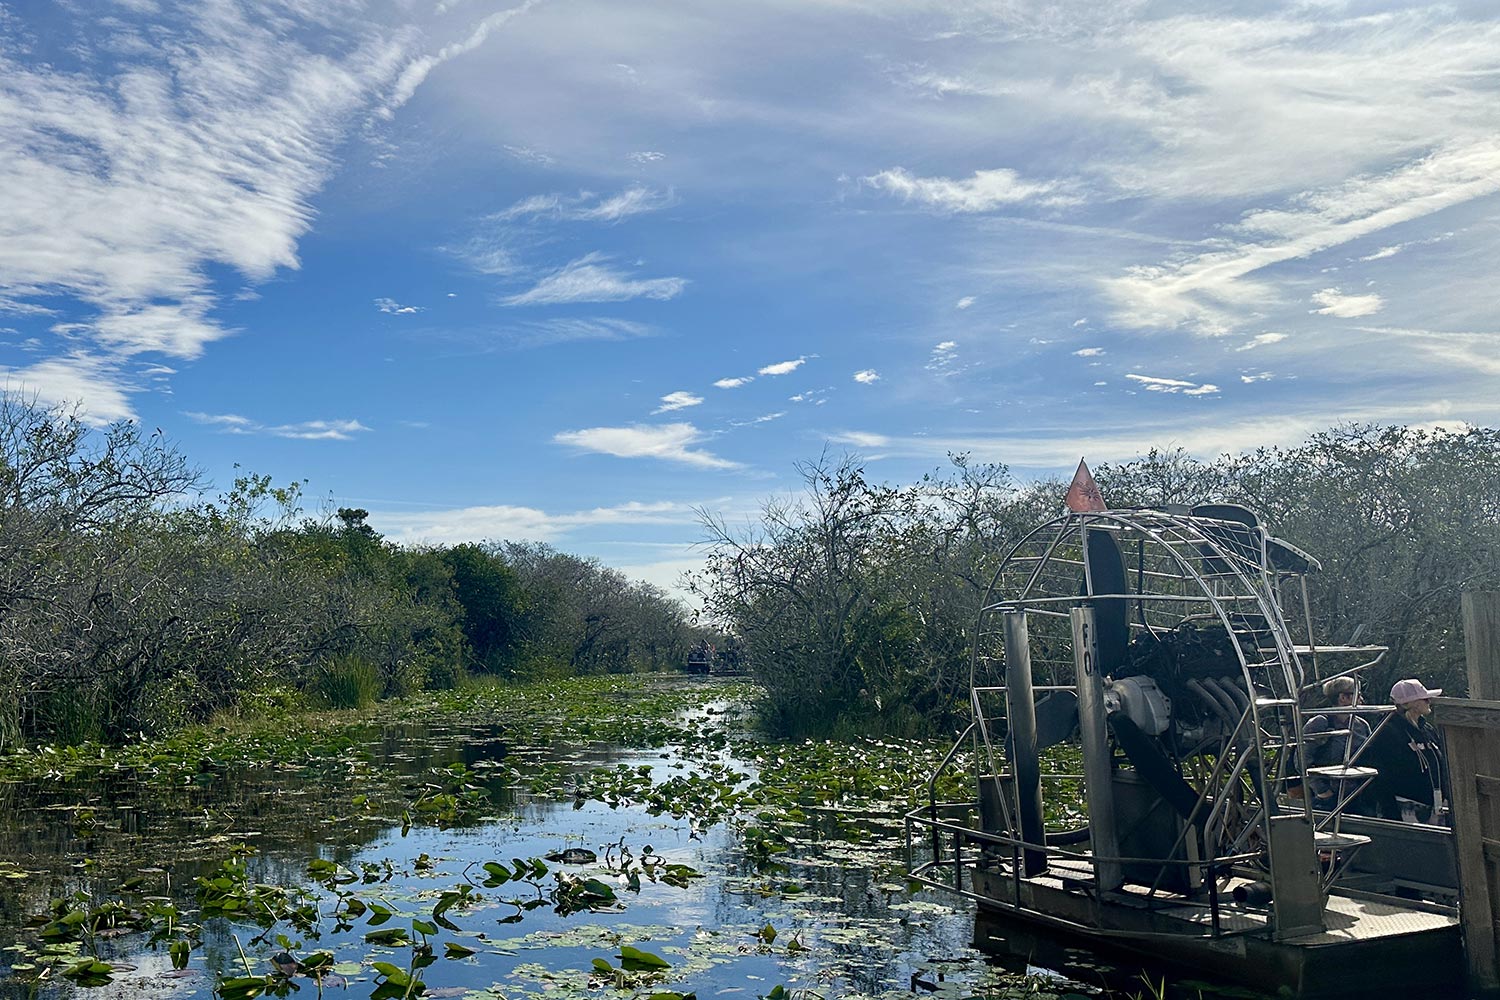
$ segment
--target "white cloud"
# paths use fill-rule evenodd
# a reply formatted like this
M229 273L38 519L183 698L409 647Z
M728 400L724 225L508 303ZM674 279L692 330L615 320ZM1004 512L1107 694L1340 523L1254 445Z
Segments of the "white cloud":
M1368 262L1388 258L1394 256L1404 249L1404 245L1398 244L1380 248L1380 249L1368 255L1357 258L1362 262Z
M433 69L445 62L478 48L487 40L494 30L536 6L541 0L524 0L518 6L491 14L480 22L462 39L445 46L436 53L412 59L402 70L395 84L393 95L383 110L387 117L411 98Z
M370 431L369 427L356 420L343 419L331 420L314 420L295 423L268 425L237 414L212 414L203 412L185 411L184 415L201 424L220 428L222 433L264 436L303 440L352 440L355 434Z
M1277 343L1287 339L1287 334L1278 332L1268 332L1256 336L1235 350L1242 352Z
M151 350L190 359L227 332L211 317L217 303L210 267L231 268L253 282L298 265L297 242L312 220L310 201L332 169L335 149L354 120L397 76L414 39L375 30L338 38L292 29L293 9L271 17L224 3L177 9L184 16L169 23L119 22L119 37L152 32L152 60L94 61L85 44L77 50L84 68L63 70L44 62L23 65L0 53L0 298L21 302L41 296L69 295L81 308L69 331L95 340L119 357Z
M1115 320L1139 328L1188 328L1208 336L1230 333L1244 316L1277 299L1276 289L1269 278L1250 278L1273 265L1296 260L1434 213L1500 191L1500 138L1488 137L1449 144L1425 158L1380 175L1357 177L1342 184L1300 194L1283 208L1251 211L1234 228L1244 239L1170 264L1129 268L1124 276L1105 280L1104 291L1116 304Z
M927 370L935 372L941 375L949 375L956 374L958 370L957 365L958 358L957 351L958 345L956 341L949 340L941 342L934 347L925 366Z
M638 151L628 154L628 159L639 164L646 164L658 162L665 159L666 154L656 151Z
M1099 347L1087 347L1072 352L1075 356L1084 357L1093 357L1100 356L1106 353L1106 349Z
M1007 169L977 170L971 178L956 180L944 177L925 178L914 176L903 168L897 167L860 179L868 186L894 194L909 202L914 202L943 212L964 213L990 212L1002 207L1028 202L1046 205L1074 204L1081 200L1061 181L1030 182L1022 179L1016 171Z
M1128 373L1125 377L1140 384L1149 391L1173 394L1177 393L1192 396L1213 394L1219 392L1219 386L1209 383L1199 384L1185 380Z
M848 445L856 448L867 449L883 449L890 445L892 439L884 435L869 432L853 431L845 431L830 436L829 440L835 444Z
M589 221L613 223L630 217L660 210L675 205L677 201L675 194L670 190L659 192L643 186L632 186L609 198L584 190L574 197L554 194L532 196L522 200L494 216L497 220L506 221L529 217L548 216L564 221Z
M390 298L383 297L375 299L374 303L380 312L389 314L402 315L414 314L424 311L424 307L403 305Z
M522 306L585 302L623 301L638 298L669 300L681 294L687 283L686 279L675 277L636 280L628 277L622 270L606 265L610 258L597 252L574 260L541 280L531 290L506 298L503 303L512 306Z
M628 341L656 336L658 332L654 326L633 321L608 317L553 317L507 326L500 331L500 336L518 348L534 348L583 341Z
M1412 352L1419 352L1465 374L1478 373L1491 376L1500 375L1500 332L1472 331L1441 331L1411 328L1362 326L1354 328L1361 332L1388 338L1394 349L1378 353L1396 360L1403 372L1410 370Z
M974 296L966 296L956 301L955 308L959 310L965 310L969 308L975 303L976 299Z
M653 415L682 409L699 405L704 402L704 398L685 391L676 391L661 397L661 406L654 410Z
M1269 381L1275 377L1273 373L1266 371L1255 373L1248 373L1240 375L1240 381L1245 384L1251 384L1262 381Z
M1319 291L1312 296L1312 302L1321 307L1312 312L1343 318L1355 318L1374 314L1383 308L1385 302L1379 294L1347 295L1335 288L1327 288Z
M754 380L754 378L749 376L743 377L727 377L716 380L713 384L716 387L722 389L731 389L740 387Z
M1125 376L1149 387L1154 386L1163 390L1172 389L1179 389L1187 387L1195 387L1197 383L1182 380L1148 376L1132 373Z
M405 544L449 545L470 542L505 540L554 541L577 529L605 525L688 525L697 521L692 505L674 502L634 502L567 513L551 514L537 508L507 505L481 505L462 508L396 512L372 509L369 523L391 540Z
M795 371L805 363L806 357L801 357L797 359L771 364L758 369L757 374L764 376L779 376L788 374Z
M625 458L655 458L704 468L737 469L739 464L691 447L707 439L691 422L659 425L634 425L627 427L598 427L557 433L553 438L557 443L574 446L585 450Z
M756 417L752 419L743 421L731 421L731 425L737 427L751 426L771 422L785 416L787 411L779 411Z
M77 406L80 419L91 426L100 426L119 420L132 419L135 415L129 400L129 387L119 379L111 364L81 352L43 360L35 364L18 368L0 366L0 389L26 400L34 399L43 406Z
M863 384L871 384L880 380L881 376L873 369L865 369L860 371L855 372L852 377L854 381Z

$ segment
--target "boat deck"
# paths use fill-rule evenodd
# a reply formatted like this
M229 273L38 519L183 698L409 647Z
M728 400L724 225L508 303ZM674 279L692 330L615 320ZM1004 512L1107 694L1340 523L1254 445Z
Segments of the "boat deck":
M1328 898L1321 931L1277 940L1271 933L1273 908L1234 903L1228 894L1241 880L1233 880L1220 897L1217 928L1208 902L1133 886L1100 895L1089 886L1093 874L1086 858L1055 860L1047 873L1019 878L1003 866L978 864L968 870L981 911L975 939L983 948L1001 940L980 932L991 921L1016 921L1084 941L1129 959L1149 958L1199 970L1210 976L1238 981L1272 993L1283 991L1299 997L1366 996L1391 988L1452 986L1461 976L1460 924L1452 908L1379 897L1356 891L1337 890Z
M1460 925L1455 913L1415 903L1409 906L1373 899L1362 893L1346 895L1336 889L1328 898L1322 932L1284 939L1284 943L1313 947L1456 928ZM1148 912L1160 931L1171 933L1172 922L1183 935L1200 936L1212 934L1213 917L1207 902L1181 899L1171 895L1152 895L1146 886L1128 885L1108 897L1111 903L1125 908ZM1253 934L1268 929L1271 915L1269 907L1249 907L1229 901L1229 892L1235 885L1250 881L1236 878L1228 884L1219 904L1219 935ZM1060 863L1054 862L1047 873L1023 879L1023 883L1061 893L1078 894L1077 884L1092 880L1092 869L1085 861L1070 859ZM1009 901L1010 892L1001 901ZM1009 876L1000 876L1009 883Z

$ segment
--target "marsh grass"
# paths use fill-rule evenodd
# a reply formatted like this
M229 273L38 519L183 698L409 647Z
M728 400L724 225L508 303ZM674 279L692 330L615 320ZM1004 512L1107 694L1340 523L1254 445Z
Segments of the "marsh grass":
M332 657L321 662L314 670L309 682L309 689L322 704L330 708L365 708L374 703L385 686L385 679L375 664L359 656L347 654Z

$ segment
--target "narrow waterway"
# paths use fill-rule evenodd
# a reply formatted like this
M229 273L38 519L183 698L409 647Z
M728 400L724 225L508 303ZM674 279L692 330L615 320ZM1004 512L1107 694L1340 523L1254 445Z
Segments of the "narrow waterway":
M246 997L261 995L506 998L736 996L788 1000L986 996L1055 998L1106 995L1080 953L1076 982L1023 962L1002 967L972 949L973 915L969 903L908 886L899 810L866 802L810 804L790 787L777 807L776 746L754 743L715 681L690 682L691 706L644 746L594 738L586 725L538 736L494 723L387 722L356 731L342 752L310 754L301 762L243 767L206 758L170 779L128 768L80 769L0 786L0 996L36 998ZM755 785L762 813L727 807L735 791ZM1144 980L1123 996L1155 996L1160 988ZM185 936L193 947L174 961L172 942Z

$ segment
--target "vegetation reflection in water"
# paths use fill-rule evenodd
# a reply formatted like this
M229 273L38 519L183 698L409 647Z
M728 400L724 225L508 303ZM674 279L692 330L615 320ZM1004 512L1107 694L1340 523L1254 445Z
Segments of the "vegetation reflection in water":
M925 794L925 777L948 746L932 741L763 742L742 723L749 688L717 682L612 677L519 687L479 687L380 707L381 714L306 716L263 705L256 720L194 730L160 744L115 750L80 748L11 756L0 763L7 821L0 836L0 968L6 996L176 996L345 995L378 997L570 998L585 995L654 998L725 994L778 1000L896 995L1077 997L1100 991L1048 975L1017 975L989 966L968 948L969 915L950 901L911 892L902 875L902 810Z

